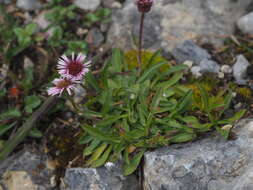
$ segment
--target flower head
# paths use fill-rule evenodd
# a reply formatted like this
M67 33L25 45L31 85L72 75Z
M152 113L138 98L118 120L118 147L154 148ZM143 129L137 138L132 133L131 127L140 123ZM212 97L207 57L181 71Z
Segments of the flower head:
M72 95L72 91L75 87L75 83L76 84L81 82L73 79L64 78L60 78L58 79L54 79L52 83L56 86L52 87L50 87L47 91L48 95L54 96L55 95L59 94L60 97L61 95L64 91L65 90L67 91L69 95Z
M137 0L136 2L138 9L138 11L143 13L148 12L150 11L153 4L153 0Z
M75 57L74 53L73 53L71 58L69 58L65 55L61 56L59 59L57 67L58 69L59 74L63 77L67 78L71 78L75 80L81 80L85 74L89 71L89 68L90 62L83 63L86 57L86 56L80 53L79 53L77 57Z

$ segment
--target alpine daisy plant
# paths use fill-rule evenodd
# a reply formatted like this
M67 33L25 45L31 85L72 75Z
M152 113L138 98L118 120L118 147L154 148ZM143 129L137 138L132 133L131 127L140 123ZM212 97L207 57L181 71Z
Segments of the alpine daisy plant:
M48 89L49 96L62 95L65 90L71 96L77 84L81 84L85 76L85 83L83 86L87 92L85 100L77 104L68 96L73 105L83 119L82 128L85 132L80 136L79 143L86 146L82 154L87 167L100 167L106 163L121 160L124 162L123 171L124 175L128 175L134 172L138 167L146 150L169 145L175 143L180 143L192 141L197 139L199 135L212 131L216 131L227 139L231 130L224 126L231 125L245 114L245 110L238 111L233 117L229 118L224 114L229 107L233 97L231 90L227 88L218 93L214 90L209 92L199 81L192 85L187 84L189 77L184 75L189 71L188 66L182 64L174 65L164 58L160 59L161 55L160 51L152 52L152 56L147 60L145 57L145 51L142 51L142 40L145 14L150 11L153 5L153 0L138 0L136 3L136 8L140 13L140 24L138 49L135 56L137 68L132 68L128 67L127 53L117 49L112 49L112 55L99 70L99 72L89 72L90 61L85 62L86 56L79 53L76 57L74 52L70 58L64 55L59 58L57 69L61 77L54 80L53 83L55 86ZM161 72L161 67L167 68Z

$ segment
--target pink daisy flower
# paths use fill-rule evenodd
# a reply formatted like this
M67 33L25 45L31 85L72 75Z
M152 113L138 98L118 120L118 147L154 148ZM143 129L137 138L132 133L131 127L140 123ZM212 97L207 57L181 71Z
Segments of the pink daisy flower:
M75 80L81 80L86 73L89 72L90 61L85 63L84 62L86 56L80 53L79 53L77 57L76 58L73 52L71 58L69 58L65 55L61 56L59 59L57 67L59 73L62 77L71 78Z
M73 79L63 78L65 79L62 78L58 79L54 79L52 83L56 86L52 87L50 87L47 91L48 95L54 96L55 95L59 94L59 96L61 96L65 89L67 91L69 95L72 95L72 91L75 87L76 89L75 84L80 83L80 81L77 81Z

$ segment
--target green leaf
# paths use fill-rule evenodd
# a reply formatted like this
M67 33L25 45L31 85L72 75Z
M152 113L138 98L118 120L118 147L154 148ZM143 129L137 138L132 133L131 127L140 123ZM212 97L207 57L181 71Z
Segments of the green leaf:
M223 137L227 140L229 136L230 132L230 130L223 129L219 127L216 127L216 131Z
M3 135L14 126L15 126L16 122L13 123L9 125L0 125L0 137Z
M174 85L183 77L183 73L176 73L170 80L163 82L159 83L156 87L161 88L168 88Z
M43 137L43 133L36 128L34 128L29 132L29 136L35 138L42 138Z
M224 104L225 104L223 109L220 111L219 116L221 117L224 112L224 111L228 109L233 98L232 92L229 92L225 98L224 100Z
M156 110L158 107L160 102L163 97L164 90L162 89L164 88L160 88L157 92L152 100L151 106L151 110L152 112L156 111Z
M150 65L155 64L154 60L159 56L160 56L162 50L160 49L156 51L155 51L151 57L148 62L147 67Z
M31 35L35 33L37 29L37 24L35 23L31 23L27 25L26 24L25 30L27 34L27 35Z
M112 72L120 72L122 71L123 63L123 56L121 50L117 48L115 48L114 50L113 48L112 59Z
M192 133L183 133L176 135L170 138L169 141L169 142L174 143L182 143L191 141L195 139L196 138L196 134Z
M144 72L141 76L137 81L137 83L141 83L148 79L151 79L153 76L155 72L157 72L158 69L162 66L168 64L166 63L160 63L156 64L151 66L151 67L144 71Z
M95 92L100 92L100 89L96 79L95 80L95 76L90 72L89 72L85 75L87 83L97 91Z
M26 94L33 86L33 81L34 77L33 72L33 70L34 72L33 67L28 67L25 71L25 76L23 80L21 82L23 89L24 87Z
M39 97L34 95L30 96L29 96L25 98L25 109L26 113L32 113L33 111L33 109L37 108L41 103L41 101Z
M100 159L97 160L91 164L91 167L95 167L93 168L98 167L99 167L103 165L107 160L112 150L112 146L111 144L103 154Z
M128 116L126 115L122 115L118 116L111 116L107 117L103 120L99 121L96 125L98 127L108 127L110 126L117 121L123 118L125 118Z
M9 109L9 110L5 112L0 114L0 119L3 119L16 118L21 116L21 112L17 109L15 108L11 108L13 109Z
M86 133L80 137L78 141L78 142L80 145L87 144L94 139L93 137L88 135Z
M218 120L218 124L231 124L237 121L243 117L246 112L246 110L241 110L238 112L232 117L231 118L219 121Z
M83 129L89 133L89 134L102 141L117 143L120 143L120 139L118 137L112 136L102 132L98 129L94 127L92 127L88 125L86 125L82 126Z
M85 148L83 152L83 155L86 156L87 156L93 153L94 149L98 147L101 142L100 140L96 139L94 139L90 144L90 145Z
M187 110L188 106L190 106L192 102L192 95L193 91L192 90L188 90L188 92L183 96L185 97L182 97L177 106L175 111L173 111L170 115L172 116L176 114L183 113Z
M207 111L209 107L209 100L208 95L206 91L202 85L200 84L198 84L198 87L200 91L201 97L204 107L204 111Z
M143 150L140 152L131 159L129 164L125 164L123 168L123 174L126 176L132 174L137 168L145 151L146 150Z
M93 153L89 160L87 160L86 164L89 165L90 165L96 161L97 159L98 161L98 159L107 147L107 143L104 143L98 147Z

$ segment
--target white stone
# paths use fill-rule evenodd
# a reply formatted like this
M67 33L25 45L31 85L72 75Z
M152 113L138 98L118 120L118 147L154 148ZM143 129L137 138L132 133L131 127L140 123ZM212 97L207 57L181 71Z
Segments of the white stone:
M253 12L250 13L240 18L237 23L238 28L244 33L249 34L253 34Z
M183 64L188 66L190 69L193 65L193 62L188 60L183 63Z
M75 0L74 3L76 6L86 11L95 11L99 6L101 2L101 0Z
M246 58L242 55L238 55L240 56L237 56L237 60L235 64L233 66L233 75L235 79L237 84L244 85L246 84L248 80L247 79L247 72L246 74L248 66L250 66L250 64Z
M22 9L26 11L33 11L41 8L42 7L41 3L37 0L17 0L16 6L21 9Z
M221 72L226 73L232 73L232 68L228 65L222 65L221 68Z

